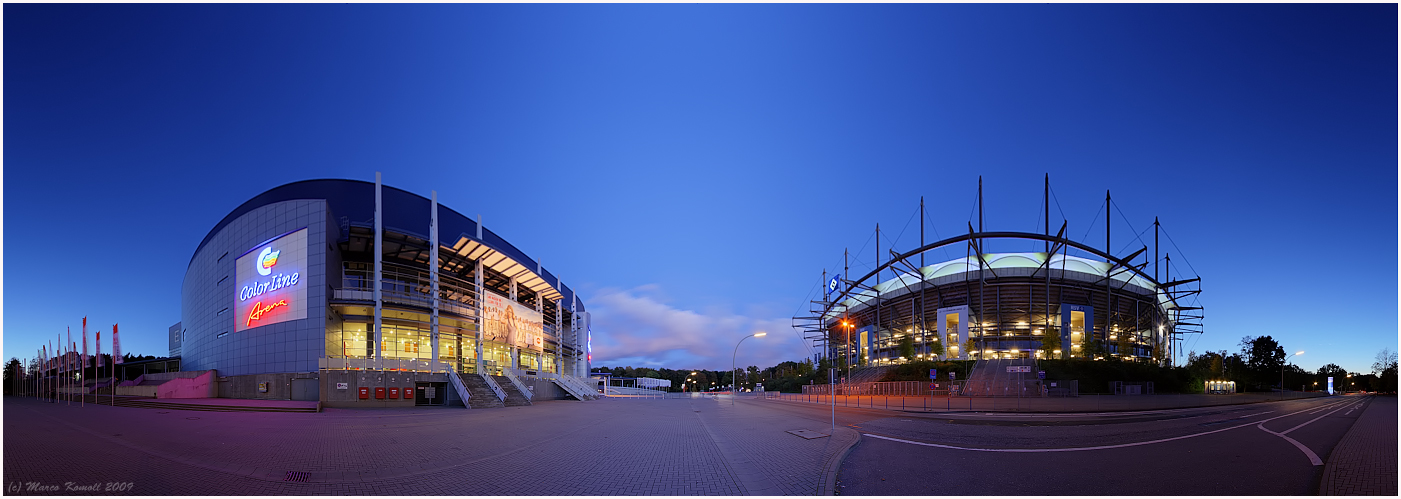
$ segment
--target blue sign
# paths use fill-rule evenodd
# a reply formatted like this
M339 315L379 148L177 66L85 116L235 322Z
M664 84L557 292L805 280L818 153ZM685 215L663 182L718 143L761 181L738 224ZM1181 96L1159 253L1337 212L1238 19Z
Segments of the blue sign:
M840 274L835 274L829 282L828 280L826 293L829 295L838 290L840 286Z
M1333 376L1332 378L1331 376L1327 378L1327 390L1329 395L1330 395L1334 394L1333 383Z
M937 369L931 369L929 375L930 379L937 379Z
M1046 372L1044 371L1038 371L1038 379L1044 380L1046 376Z
M949 379L952 380L956 380L956 374L957 373L951 372L949 374Z

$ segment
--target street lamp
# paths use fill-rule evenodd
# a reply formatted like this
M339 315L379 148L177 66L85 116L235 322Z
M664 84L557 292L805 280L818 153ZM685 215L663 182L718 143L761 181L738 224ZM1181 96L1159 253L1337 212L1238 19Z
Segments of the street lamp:
M850 336L852 324L849 321L843 320L842 324L846 329L846 353L845 351L847 374L847 378L849 378L851 369L852 357Z
M752 334L741 339L737 344L733 354L732 355L732 368L731 372L732 376L732 391L734 395L737 395L737 379L735 373L736 366L735 361L737 357L737 351L741 343L745 340L751 337L761 337L766 336L767 332L757 332L759 333ZM733 404L733 397L732 399L732 406Z
M1305 352L1301 350L1297 352L1286 357L1285 361L1281 367L1281 399L1284 400L1284 369L1287 364L1288 359L1298 355L1303 355Z

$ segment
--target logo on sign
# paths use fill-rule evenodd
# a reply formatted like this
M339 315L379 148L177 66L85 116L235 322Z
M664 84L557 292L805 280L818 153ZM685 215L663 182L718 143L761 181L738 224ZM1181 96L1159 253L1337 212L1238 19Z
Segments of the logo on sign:
M280 251L276 251L270 246L260 252L258 256L255 260L255 269L260 275L265 276L270 275L273 266L276 265Z

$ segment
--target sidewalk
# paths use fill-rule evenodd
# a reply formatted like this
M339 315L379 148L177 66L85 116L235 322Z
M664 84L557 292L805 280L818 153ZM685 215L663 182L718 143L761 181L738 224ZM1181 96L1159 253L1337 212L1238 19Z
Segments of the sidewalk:
M1364 411L1329 456L1320 487L1319 495L1369 495L1396 496L1398 492L1398 402L1396 397L1385 397L1371 396L1368 401Z

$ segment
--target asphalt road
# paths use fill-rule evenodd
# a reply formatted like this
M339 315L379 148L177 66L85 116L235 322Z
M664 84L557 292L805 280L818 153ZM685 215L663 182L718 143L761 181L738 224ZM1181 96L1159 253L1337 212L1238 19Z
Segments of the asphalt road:
M1355 422L1369 398L1357 396L1338 396L1313 399L1206 408L1093 414L1016 414L978 413L933 415L912 413L891 417L889 411L838 410L838 424L849 425L862 433L862 439L843 462L838 477L840 495L1317 495L1327 456ZM818 417L820 412L808 406L805 416Z

